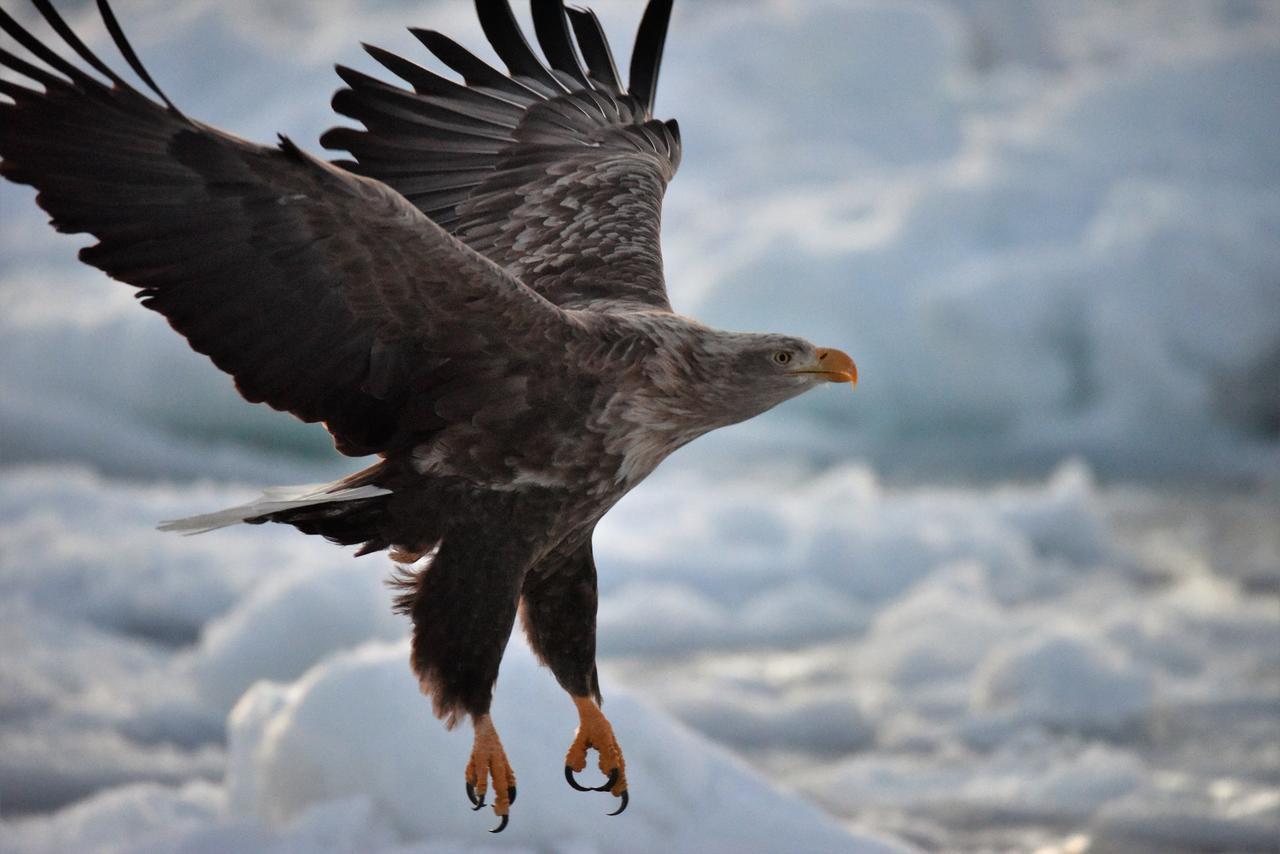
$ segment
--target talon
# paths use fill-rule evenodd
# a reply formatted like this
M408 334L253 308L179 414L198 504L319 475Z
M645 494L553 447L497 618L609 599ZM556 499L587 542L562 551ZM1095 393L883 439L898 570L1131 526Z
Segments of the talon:
M607 814L610 816L615 816L619 815L626 810L629 803L629 791L625 789L620 793L621 803L617 810Z
M585 792L593 791L591 788L585 787L578 783L574 776L574 770L567 764L564 769L565 773L565 779L572 788L578 791Z
M628 787L624 760L611 726L601 711L597 702L590 697L574 696L573 700L579 712L579 726L565 759L565 777L571 787L578 791L607 792L623 799L621 807L610 815L617 815L627 808L628 797L625 793ZM586 767L588 752L594 748L599 754L598 768L608 778L601 786L585 787L575 779L575 768L579 772Z
M509 815L502 815L501 820L498 826L490 830L489 832L495 834L503 832L508 825Z
M617 783L620 772L620 768L614 768L609 774L607 781L603 785L590 789L590 791L603 792L609 791Z
M486 714L475 719L475 741L466 774L466 793L473 806L473 811L478 811L485 806L489 780L492 779L493 803L494 812L501 817L501 824L491 832L500 833L507 825L509 808L516 795L516 779L491 721Z

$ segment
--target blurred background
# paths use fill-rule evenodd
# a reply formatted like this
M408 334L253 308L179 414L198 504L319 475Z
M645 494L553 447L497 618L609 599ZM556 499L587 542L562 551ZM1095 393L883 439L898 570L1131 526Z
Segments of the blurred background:
M1280 89L1280 4L1266 0L704 0L676 3L657 109L680 120L686 153L663 212L667 276L676 309L723 328L794 333L852 353L863 377L856 392L826 388L685 448L607 516L597 532L603 684L633 782L628 816L607 820L608 801L573 794L559 777L574 711L514 637L494 710L523 786L510 830L497 838L464 806L461 777L470 738L434 722L405 665L407 622L389 613L383 556L359 559L289 530L235 529L187 539L154 532L157 521L250 500L263 486L331 480L361 465L336 455L322 429L240 401L230 382L118 285L74 260L85 239L54 234L27 188L0 184L0 848L16 850L578 850L1280 851ZM364 40L432 65L405 25L438 28L491 59L469 3L450 0L117 0L118 15L153 76L188 115L259 141L283 131L308 150L333 123L334 61L387 77L358 47ZM642 4L595 1L623 66ZM58 3L90 44L117 63L90 3ZM49 32L19 0L4 7L41 35Z

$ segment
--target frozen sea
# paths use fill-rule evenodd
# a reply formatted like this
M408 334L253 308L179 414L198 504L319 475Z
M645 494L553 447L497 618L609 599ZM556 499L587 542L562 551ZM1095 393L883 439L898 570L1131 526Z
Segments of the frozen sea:
M658 110L680 119L687 151L664 214L667 273L676 306L720 327L789 331L853 353L864 377L855 394L828 388L682 450L608 515L597 533L602 683L633 782L629 812L567 789L559 770L576 721L572 707L515 636L499 679L495 716L522 783L509 831L490 837L491 814L470 812L460 782L470 740L433 720L407 669L406 621L390 613L385 556L360 558L287 529L240 528L186 538L155 532L156 522L246 501L267 485L323 481L360 465L335 456L322 431L240 402L226 380L119 286L73 261L82 239L54 235L23 188L0 185L0 851L688 851L1280 852L1280 144L1280 4L1263 0L810 0L677 3ZM117 12L154 75L187 112L256 140L284 131L308 146L331 123L332 61L377 70L357 49L361 39L428 61L402 25L436 26L477 47L480 33L465 2L120 0ZM595 3L611 32L630 32L638 3ZM69 16L103 44L88 3Z

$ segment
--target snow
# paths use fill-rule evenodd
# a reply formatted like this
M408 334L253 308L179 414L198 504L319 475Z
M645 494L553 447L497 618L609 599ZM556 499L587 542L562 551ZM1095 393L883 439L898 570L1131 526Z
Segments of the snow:
M192 538L157 533L156 523L250 501L265 487L338 478L359 464L336 456L322 430L240 402L231 384L120 288L73 261L82 239L53 235L25 187L0 189L0 851L270 851L965 850L1272 850L1280 833L1280 525L1278 415L1280 265L1280 7L1264 0L1152 0L1081 4L988 0L678 3L658 110L679 117L688 149L663 214L667 272L676 306L726 328L787 330L853 353L863 378L857 392L825 390L690 446L620 504L599 527L601 679L633 781L629 812L609 819L610 799L571 792L559 775L573 710L516 636L504 663L494 715L522 782L510 829L490 838L491 813L471 813L460 786L468 734L442 730L407 672L404 619L390 613L385 557L362 558L291 531L242 526ZM302 143L329 126L333 60L375 71L358 38L422 56L402 24L436 26L475 46L480 31L466 2L139 3L119 2L119 15L154 74L189 113L258 140L284 129ZM631 31L635 3L596 3L610 31Z
M1151 675L1121 659L1116 652L1091 640L1063 634L1036 638L1018 647L998 649L978 666L974 679L973 708L985 713L1002 713L1049 727L1110 731L1138 722L1153 712L1153 689Z
M615 803L605 796L585 798L563 785L563 756L576 724L576 714L564 694L519 646L505 658L493 713L519 780L519 796L510 833L517 843L537 849L634 851L673 850L723 851L764 850L788 844L815 851L855 850L855 842L837 825L797 797L781 795L738 762L624 692L611 692L607 702L614 727L628 733L627 770L634 796L624 822L604 815ZM232 809L285 825L315 802L369 797L389 824L412 838L430 837L463 847L493 816L473 813L465 806L459 771L466 764L469 742L445 731L427 715L413 680L406 678L408 644L366 646L326 661L290 687L261 683L243 697L230 717L230 759L227 778ZM856 850L893 850L868 841Z
M742 565L723 514L741 499L739 483L708 480L693 491L682 472L662 477L620 506L600 538L603 689L634 775L631 825L597 815L558 776L573 726L572 707L517 637L507 653L494 712L522 783L511 839L539 850L683 849L773 850L796 838L817 850L877 850L867 834L855 837L810 810L801 795L848 821L932 847L964 828L1075 824L1108 838L1164 840L1173 814L1204 815L1228 839L1255 839L1274 822L1275 669L1280 629L1273 602L1257 599L1165 532L1128 545L1111 526L1113 497L1073 462L1039 485L890 489L856 466L774 484L754 494L757 569ZM238 488L128 484L65 468L9 469L0 489L3 529L13 542L86 543L152 542L168 570L145 560L145 548L95 551L93 582L31 549L5 549L0 574L5 591L0 796L9 812L56 811L8 823L22 850L57 850L93 822L129 822L130 810L185 811L188 832L140 822L136 838L158 846L305 846L331 831L383 847L405 844L476 846L477 818L461 802L460 774L470 739L435 722L408 671L404 620L390 613L385 564L282 531L244 527L186 539L151 531L151 521L236 496ZM133 616L164 605L184 608L194 630L164 633ZM782 794L706 738L738 751L793 792ZM214 591L200 611L173 594L185 579ZM882 577L862 584L855 557L877 554ZM677 527L670 538L656 538L652 500ZM696 548L692 531L722 548ZM1280 568L1275 550L1254 558Z

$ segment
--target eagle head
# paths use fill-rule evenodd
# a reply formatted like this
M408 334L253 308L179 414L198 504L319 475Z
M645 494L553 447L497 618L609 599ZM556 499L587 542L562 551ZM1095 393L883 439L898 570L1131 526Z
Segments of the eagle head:
M760 414L816 386L830 382L858 384L857 368L852 358L841 350L818 347L803 339L785 335L730 333L707 330L690 354L692 373L698 375L696 386L701 411L710 416L713 428L739 422Z

